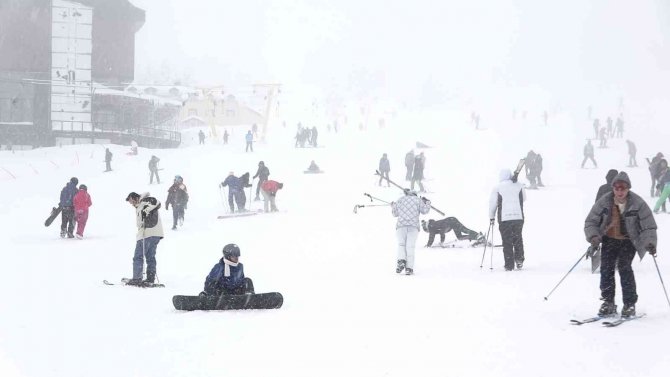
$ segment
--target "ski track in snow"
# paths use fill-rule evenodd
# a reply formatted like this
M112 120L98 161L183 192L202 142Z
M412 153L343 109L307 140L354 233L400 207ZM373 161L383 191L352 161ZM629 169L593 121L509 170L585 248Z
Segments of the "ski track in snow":
M459 114L448 113L415 122L401 116L382 130L343 130L336 135L321 127L319 141L327 148L294 149L292 128L276 128L266 144L256 143L254 153L245 153L242 130L232 134L230 144L189 145L175 150L140 150L139 156L127 156L128 147L109 145L114 155L112 173L103 173L104 145L82 145L15 152L0 151L0 165L16 177L1 172L0 224L5 231L0 269L3 304L0 313L0 374L7 376L419 376L666 376L670 363L660 350L670 336L668 309L652 260L634 261L639 298L637 309L648 317L613 330L596 325L570 326L569 319L593 316L599 305L598 275L591 275L589 262L580 264L546 302L542 299L587 248L582 223L608 168L628 170L635 190L653 204L648 196L649 178L643 159L662 149L661 138L636 139L633 125L626 129L637 142L640 168L626 168L625 138L609 140L610 149L595 151L600 169L579 169L584 139L590 136L590 123L558 115L547 128L513 123L490 125L486 131L473 131ZM405 186L403 156L419 140L434 147L425 150L428 195L434 206L473 229L486 233L488 198L501 168L511 168L531 149L543 154L545 189L527 192L525 234L526 260L523 271L503 272L502 249L494 249L493 270L488 249L483 269L479 268L483 248L461 249L423 248L428 235L422 231L417 242L415 276L394 274L396 256L395 221L387 207L353 209L355 204L372 204L363 192L392 202L402 194L397 188L378 187L374 172L382 153L389 153L392 179ZM131 275L135 233L134 210L124 200L129 191L149 191L163 202L175 173L183 176L191 197L183 228L171 232L171 211L160 210L166 237L158 245L158 277L167 288L149 289L104 286L103 278L113 282ZM181 313L173 309L170 298L176 294L197 294L226 242L239 244L246 274L253 279L257 292L281 291L285 300L280 310ZM259 159L265 161L274 179L286 184L276 197L280 213L222 220L215 217L228 211L218 187L229 171L255 173ZM47 229L42 224L71 175L88 186L93 202L84 240L63 240L58 237L60 218ZM664 233L670 218L655 216L659 226L659 264L669 282ZM147 163L152 153L160 157L162 184L149 185ZM313 159L327 174L302 174ZM496 225L492 243L501 243ZM252 209L262 208L262 202L251 202ZM425 219L442 217L432 211Z

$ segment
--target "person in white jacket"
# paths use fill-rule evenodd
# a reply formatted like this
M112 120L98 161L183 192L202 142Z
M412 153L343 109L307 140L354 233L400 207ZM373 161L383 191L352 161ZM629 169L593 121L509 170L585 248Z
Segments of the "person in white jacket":
M405 195L392 203L392 212L393 216L398 218L396 226L396 232L398 241L397 264L396 273L401 273L404 269L407 275L412 275L414 268L414 260L415 246L419 231L419 218L420 214L427 214L430 210L430 201L425 198L417 196L416 192L405 189Z
M513 177L510 169L504 169L500 171L500 182L493 190L490 197L489 214L490 221L493 226L495 222L496 211L502 240L505 265L504 266L506 271L513 271L516 263L516 269L521 269L525 260L522 233L524 221L523 204L526 198L525 188L516 180L518 173Z
M133 277L127 284L140 286L145 283L154 283L156 276L156 260L155 256L158 243L164 236L162 224L160 217L159 211L161 204L156 198L149 196L149 192L140 195L132 191L125 200L134 207L136 212L136 223L138 230L136 237L136 244L133 261ZM147 266L147 275L146 280L142 281L143 266L145 257Z

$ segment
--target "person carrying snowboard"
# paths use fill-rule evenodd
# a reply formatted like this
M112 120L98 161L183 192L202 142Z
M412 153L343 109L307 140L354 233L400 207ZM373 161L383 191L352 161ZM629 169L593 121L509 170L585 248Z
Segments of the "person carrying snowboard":
M422 228L425 232L429 233L429 238L425 247L432 247L435 237L438 233L440 236L440 245L443 245L446 233L453 231L458 240L464 240L475 241L471 246L476 246L485 242L485 238L483 233L473 231L466 227L455 217L448 217L441 220L434 220L430 219L427 223L425 220L421 220Z
M235 244L226 244L223 249L223 257L219 261L212 269L206 278L204 285L204 290L198 295L203 296L210 296L250 294L254 294L253 284L251 279L245 277L244 273L243 264L239 262L240 252L240 248Z
M489 207L489 216L491 226L495 223L496 211L499 225L499 229L502 239L504 259L504 267L506 271L513 271L516 263L516 269L522 269L525 258L522 234L524 222L524 217L523 204L526 199L525 188L517 181L518 171L512 176L510 169L502 169L499 174L500 182L493 190L490 196Z
M155 175L157 183L160 184L160 178L158 174L158 166L157 166L160 160L159 158L153 155L152 155L148 165L149 166L150 174L150 184L153 184L153 180Z
M79 186L79 190L73 199L73 203L74 207L77 225L77 228L75 236L78 239L83 239L83 234L87 221L89 213L89 208L92 204L91 198L87 191L87 186L83 184Z
M397 261L396 273L400 273L405 270L406 275L412 275L414 271L415 248L419 230L419 218L420 214L427 214L430 210L430 202L427 198L420 197L413 191L405 189L404 195L395 202L391 202L392 211L392 215L398 218L396 225L396 234L398 242Z
M169 207L172 203L173 213L173 225L172 230L177 230L177 224L183 225L185 213L189 197L186 186L183 182L183 178L179 175L175 176L173 185L168 190L168 195L166 201L166 210L169 210Z
M156 257L157 245L164 236L162 224L159 212L161 204L156 198L149 196L148 192L142 195L132 192L127 195L126 201L135 208L136 216L136 225L138 230L136 236L136 243L133 261L133 277L126 284L140 286L146 283L153 284L156 278ZM144 261L146 258L146 279L142 281Z
M259 180L256 191L255 201L259 201L260 200L260 196L259 196L262 184L266 181L267 181L270 173L268 168L265 166L264 161L260 161L258 164L258 169L254 176L251 178L254 179L258 178Z
M106 148L105 157L106 168L105 172L107 172L112 171L111 167L111 163L113 155L109 148Z
M73 200L78 191L77 189L78 179L79 178L73 177L71 179L61 191L59 205L62 209L61 214L61 220L62 218L60 237L63 238L74 238L74 231L75 213Z
M614 302L615 296L615 269L619 271L623 295L623 308L620 316L626 318L635 316L635 305L638 299L634 274L631 264L636 253L642 258L647 251L655 258L657 241L657 226L650 208L640 196L630 191L631 182L626 172L620 172L612 181L612 191L600 198L592 207L586 218L584 227L585 239L595 248L602 244L600 274L601 306L597 315L604 317L612 316L617 313L617 307Z

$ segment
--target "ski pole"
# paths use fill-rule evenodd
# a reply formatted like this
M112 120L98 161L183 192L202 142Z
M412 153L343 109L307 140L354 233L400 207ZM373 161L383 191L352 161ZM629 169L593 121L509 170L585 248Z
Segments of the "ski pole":
M356 215L358 208L371 207L386 207L390 206L390 202L389 204L382 204L374 205L376 204L370 205L355 205L354 210L354 212Z
M409 190L397 184L391 180L385 177L383 178L396 187L406 192ZM443 212L431 205L430 204L430 208L434 210L440 214L444 216L446 215ZM377 170L375 171L376 175L382 176L380 172Z
M670 306L670 298L668 298L668 294L661 275L660 270L656 261L656 257L657 256L653 255L653 260L662 285L663 290L667 301Z
M365 196L369 197L371 202L373 202L373 200L376 200L385 203L390 204L390 202L383 200L373 196L368 193L364 193Z
M490 270L492 273L493 269L493 248L494 242L493 244L494 230L494 224L491 224L491 231L492 229L491 236L491 244L490 261Z
M485 245L483 253L482 258L480 265L480 270L483 266L484 259L485 257L486 251L489 241L489 235L492 228L493 227L492 224L490 224L487 230L486 238L485 241Z
M579 259L565 275L548 294L544 298L545 301L547 301L549 296L555 291L555 290L563 281L574 269L589 252L591 248L589 248L585 253L581 255Z

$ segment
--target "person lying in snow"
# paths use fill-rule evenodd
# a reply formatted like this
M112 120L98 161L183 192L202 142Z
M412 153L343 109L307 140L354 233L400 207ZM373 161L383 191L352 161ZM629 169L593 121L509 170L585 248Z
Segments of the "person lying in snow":
M485 242L485 238L483 234L471 230L466 227L455 217L448 217L441 220L428 220L428 223L424 220L421 221L422 227L424 231L429 233L429 238L426 247L431 247L434 241L435 235L440 234L440 244L443 244L445 240L445 234L453 230L458 240L465 240L474 241L473 246L481 244Z

